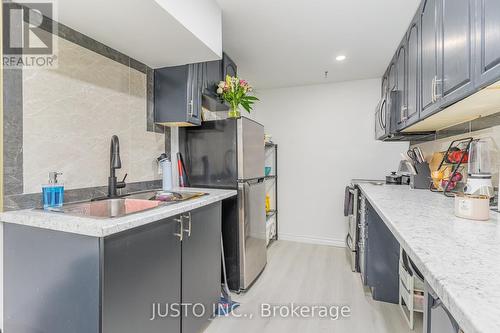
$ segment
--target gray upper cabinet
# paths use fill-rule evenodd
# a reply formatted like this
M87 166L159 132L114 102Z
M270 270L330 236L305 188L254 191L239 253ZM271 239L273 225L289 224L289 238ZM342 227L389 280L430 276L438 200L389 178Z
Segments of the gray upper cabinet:
M422 118L436 111L439 107L436 102L437 96L436 98L437 87L436 83L438 78L438 47L437 14L437 0L424 0L422 4L421 17L421 40L420 44L421 50L420 57L421 73L421 91L420 95L421 111L420 117Z
M399 105L400 103L398 98L394 98L397 94L397 65L396 58L393 59L388 69L387 75L388 79L388 87L386 99L387 116L386 116L389 135L395 132L397 127L396 118L396 114L400 114L394 111L397 109L399 110Z
M381 98L384 99L387 93L388 85L388 75L387 73L383 76L382 80L381 91Z
M419 40L420 29L419 18L417 18L411 26L407 35L407 80L406 99L407 105L405 119L405 126L409 126L419 120L419 100L418 95L420 91L419 86L420 75L419 74L419 53L420 49Z
M439 64L439 76L436 83L437 87L437 97L441 99L441 106L447 106L465 97L473 91L473 44L472 40L474 29L473 19L474 7L474 0L440 0L439 4L440 6L438 23L440 21Z
M500 79L500 1L496 0L477 0L476 17L477 17L476 24L477 37L476 50L476 77L478 86L481 87L494 83Z
M206 109L210 111L225 111L229 110L229 105L223 101L217 93L218 83L223 80L222 60L217 60L215 61L205 62L203 65L203 77L202 102L202 106Z
M423 0L406 34L386 72L388 76L388 92L391 92L391 67L395 65L394 93L387 93L387 103L394 126L390 134L396 134L425 118L470 95L478 89L478 83L485 85L496 81L500 76L500 2L493 0ZM480 38L476 45L476 31L481 31ZM477 65L477 58L481 58L481 66Z
M155 122L160 124L182 126L201 125L201 103L202 89L204 80L203 75L203 63L192 64L172 67L167 67L155 70L154 79L154 110Z
M222 65L223 67L223 79L224 77L224 80L227 75L232 76L237 76L237 66L235 62L225 53L223 53Z
M397 74L395 62L391 62L387 72L388 84L388 92L394 91L396 87Z
M406 95L407 97L406 88L407 81L406 78L406 50L405 43L399 47L396 57L396 83L395 90L397 93L398 97L397 101L398 103L392 111L397 113L394 115L395 121L396 126L398 130L404 128L405 123L406 119L407 106Z
M170 67L161 68L154 71L154 117L157 124L169 126L196 126L201 124L202 118L202 106L211 111L225 111L229 109L229 106L223 102L216 92L218 83L225 78L226 75L237 76L237 65L225 52L221 60Z
M474 24L474 0L424 0L421 7L421 36L420 40L421 92L420 96L421 106L419 120L431 115L471 94L474 90L474 56L473 52L474 48L473 36L475 31Z

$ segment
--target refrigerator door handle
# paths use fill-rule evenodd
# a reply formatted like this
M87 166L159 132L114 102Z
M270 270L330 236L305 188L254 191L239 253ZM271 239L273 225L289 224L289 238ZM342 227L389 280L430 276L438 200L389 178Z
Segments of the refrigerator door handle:
M238 183L246 183L252 185L259 183L260 183L264 182L265 178L266 177L259 177L257 178L247 179L239 180Z

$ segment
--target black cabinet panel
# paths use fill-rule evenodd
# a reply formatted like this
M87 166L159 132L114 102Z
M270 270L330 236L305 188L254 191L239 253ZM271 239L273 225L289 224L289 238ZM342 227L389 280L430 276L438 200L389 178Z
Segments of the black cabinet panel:
M203 304L203 307L199 306L193 307L193 311L189 311L188 316L183 318L182 325L182 332L187 333L195 333L202 332L205 327L210 323L209 319L213 315L213 311L219 300L221 287L221 203L216 204L204 207L191 212L190 217L191 223L188 216L184 217L184 226L185 232L182 247L182 301L186 304ZM204 309L202 316L196 317L193 313L200 314L202 309Z
M179 332L181 323L180 318L169 317L152 320L152 306L154 302L174 304L181 302L181 241L173 234L179 232L180 225L172 219L168 219L140 228L136 228L104 239L103 284L103 313L102 322L103 332L112 333L136 333Z

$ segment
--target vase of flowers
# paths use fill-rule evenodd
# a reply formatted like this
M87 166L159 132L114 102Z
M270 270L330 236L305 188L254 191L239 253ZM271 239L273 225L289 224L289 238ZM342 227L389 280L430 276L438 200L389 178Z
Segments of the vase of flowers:
M254 102L260 100L256 97L251 95L253 89L248 82L244 80L237 77L226 76L225 81L221 81L218 86L217 92L221 97L225 101L230 104L230 111L228 115L231 118L239 118L241 115L239 108L240 106L245 109L249 114L253 108Z

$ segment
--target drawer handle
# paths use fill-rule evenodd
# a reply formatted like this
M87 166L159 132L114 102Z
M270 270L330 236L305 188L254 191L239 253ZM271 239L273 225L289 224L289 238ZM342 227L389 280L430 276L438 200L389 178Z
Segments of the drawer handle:
M181 232L177 233L172 234L177 237L178 237L181 242L183 241L183 234L184 236L183 229L183 221L182 217L178 218L175 218L174 221L179 223L180 225L180 231Z
M187 233L188 237L191 237L192 225L191 217L191 213L190 212L181 216L181 219L187 219L188 221L188 228L183 230L183 231Z

